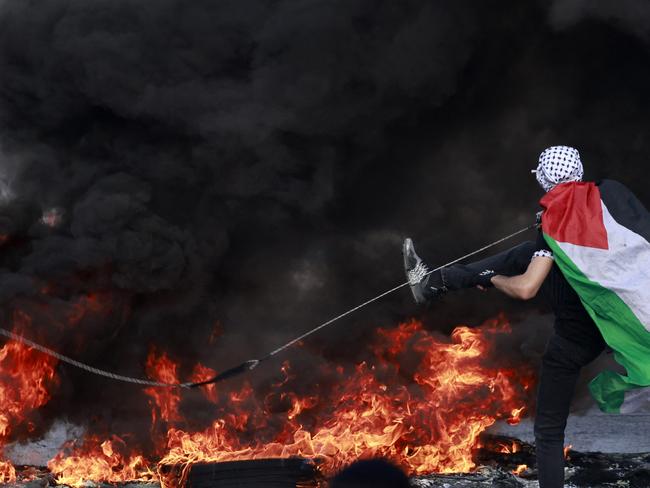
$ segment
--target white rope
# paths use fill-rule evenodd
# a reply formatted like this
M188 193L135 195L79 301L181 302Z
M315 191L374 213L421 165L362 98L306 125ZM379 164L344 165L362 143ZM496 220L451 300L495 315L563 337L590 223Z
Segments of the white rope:
M172 383L158 382L140 378L126 376L100 369L78 361L71 358L0 327L0 335L19 342L70 365L93 374L118 381L147 386L160 387L187 388L218 381L226 377L232 376L231 372L236 371L237 373L254 369L260 362L268 359L326 327L338 321L364 307L410 284L408 280L403 283L383 292L368 300L328 320L272 351L260 359L252 359L226 371L227 375L221 374L208 381L193 383ZM495 241L452 261L427 272L424 277L443 268L450 266L484 251L535 227L537 224L533 224Z
M161 387L190 387L192 383L170 383L158 382L139 378L124 376L97 368L83 363L61 354L51 349L34 342L28 339L3 328L0 328L0 335L21 343L63 362L96 375L106 377L118 381L148 386Z

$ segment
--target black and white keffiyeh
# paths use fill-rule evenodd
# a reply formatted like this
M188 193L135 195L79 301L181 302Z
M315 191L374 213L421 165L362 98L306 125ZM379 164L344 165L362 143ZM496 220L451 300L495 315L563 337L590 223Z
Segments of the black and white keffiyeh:
M547 193L558 184L573 181L581 181L583 177L583 168L578 150L568 146L553 146L544 150L539 157L539 163L537 169L532 171L536 174L537 181Z

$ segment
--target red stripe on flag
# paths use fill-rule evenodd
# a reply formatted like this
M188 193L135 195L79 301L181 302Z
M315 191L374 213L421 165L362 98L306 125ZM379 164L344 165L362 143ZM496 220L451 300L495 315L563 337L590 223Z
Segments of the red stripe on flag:
M600 192L597 186L591 182L572 182L558 185L545 195L539 202L544 209L542 219L542 231L558 242L569 243L581 246L604 249L608 249L607 231L604 227Z

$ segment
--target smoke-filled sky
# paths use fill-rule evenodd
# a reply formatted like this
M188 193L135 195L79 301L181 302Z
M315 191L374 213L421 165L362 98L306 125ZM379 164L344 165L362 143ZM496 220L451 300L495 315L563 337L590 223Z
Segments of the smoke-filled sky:
M580 149L588 179L615 178L629 186L643 201L650 201L646 167L650 148L648 106L650 79L650 6L643 0L468 1L282 0L156 0L1 0L0 5L0 229L0 297L5 325L17 308L27 311L34 320L26 332L77 358L138 376L151 344L190 364L197 359L217 369L264 353L289 338L404 280L400 249L407 234L430 264L441 264L533 221L541 191L530 173L544 147L563 143ZM429 310L418 309L405 289L305 343L306 350L333 358L353 358L371 330L417 315L430 327L445 330L459 322L477 324L503 310L516 318L544 308L544 303L522 304L469 291L448 297ZM124 389L64 368L58 403L111 402L112 395ZM73 327L61 325L90 293L109 313L88 313ZM41 217L54 209L61 222L51 227ZM208 341L216 326L220 337Z

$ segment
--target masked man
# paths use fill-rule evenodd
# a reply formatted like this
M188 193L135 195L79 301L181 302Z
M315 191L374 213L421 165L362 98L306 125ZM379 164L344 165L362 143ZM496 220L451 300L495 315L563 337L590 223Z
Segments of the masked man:
M406 274L416 303L424 304L451 290L473 287L486 288L493 287L515 299L528 300L542 292L550 303L555 316L554 333L549 342L542 361L534 427L540 488L559 488L564 486L564 432L574 390L581 368L595 359L608 344L614 351L616 360L627 370L627 376L608 371L602 373L590 383L590 389L601 409L607 412L628 412L650 402L650 339L650 214L629 190L616 181L582 182L583 168L577 149L565 146L552 146L541 153L535 175L546 193L540 202L542 207L540 231L536 241L525 242L509 250L475 263L450 266L434 273L416 253L411 239L405 239L403 251Z

